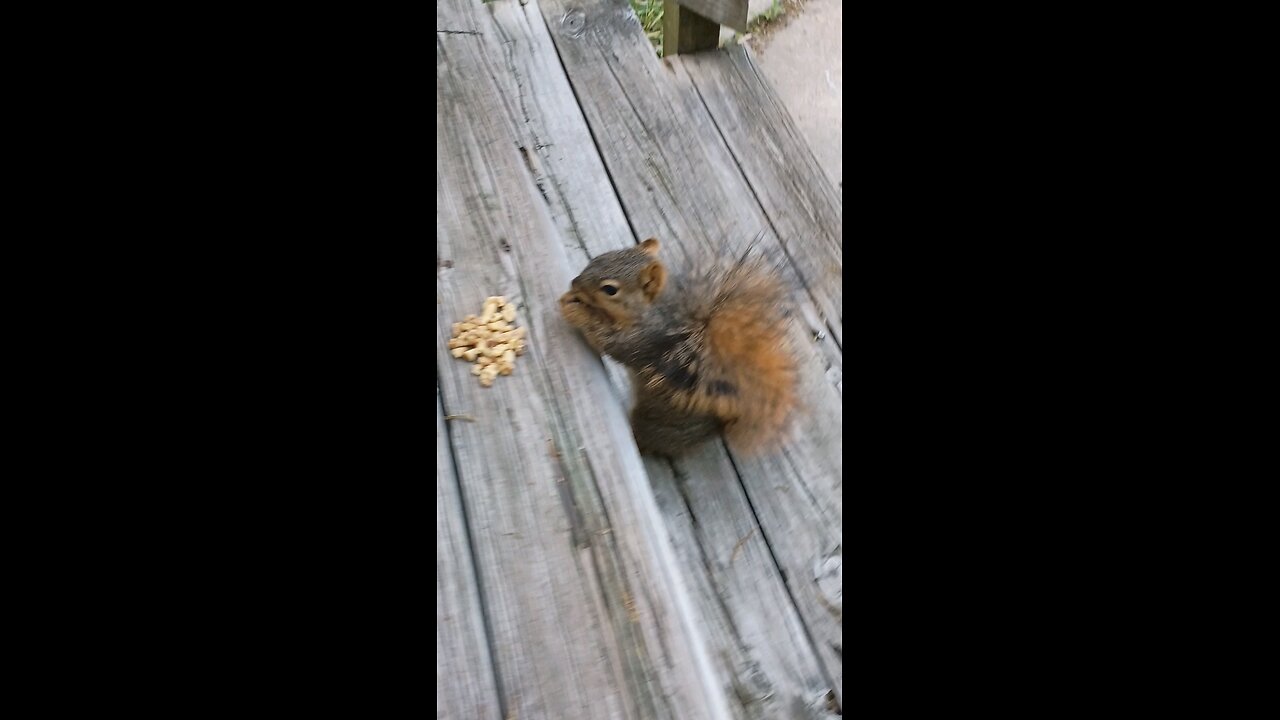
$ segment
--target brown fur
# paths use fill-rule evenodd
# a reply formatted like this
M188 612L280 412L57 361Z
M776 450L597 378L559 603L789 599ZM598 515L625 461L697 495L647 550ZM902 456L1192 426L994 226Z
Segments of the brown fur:
M740 452L767 451L783 439L788 421L796 405L797 371L787 339L789 295L775 273L760 258L744 259L728 267L715 267L669 280L665 266L657 259L659 242L652 238L633 248L607 253L592 260L561 299L562 314L597 349L631 368L637 398L632 414L633 431L642 450L653 454L678 455L723 429L731 445Z

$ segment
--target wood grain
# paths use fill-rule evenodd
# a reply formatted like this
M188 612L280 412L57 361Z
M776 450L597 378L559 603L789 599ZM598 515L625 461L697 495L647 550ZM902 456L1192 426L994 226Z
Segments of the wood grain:
M675 62L688 72L728 146L797 269L816 306L820 309L826 327L842 345L842 201L784 106L759 71L746 47L737 45L719 52L681 58Z
M748 7L748 0L679 0L678 4L718 24L727 26L744 33L747 31ZM669 8L672 3L667 2L664 7Z
M736 717L764 720L781 717L832 720L826 697L830 687L762 533L737 476L723 469L731 466L721 445L711 445L703 452L674 464L662 459L645 458L646 468L703 620L713 658L727 682L725 693Z
M546 0L539 5L629 222L639 237L655 236L664 241L664 258L677 269L716 255L741 252L762 232L761 249L785 260L787 277L796 285L802 318L823 318L812 298L824 288L809 289L794 257L808 251L808 239L791 235L801 225L784 222L775 227L725 140L688 72L679 59L658 61L637 38L643 37L620 1L600 0L570 3ZM683 464L700 468L693 481L739 476L752 510L760 518L762 539L775 561L804 627L799 643L810 642L837 704L842 697L842 655L838 589L830 580L833 565L838 566L842 525L842 417L840 391L841 350L829 335L814 341L818 328L796 327L795 340L799 343L807 408L784 452L764 458L726 457L721 460L701 454ZM706 516L733 528L731 520L710 512ZM820 172L812 181L830 183ZM571 10L581 15L565 23Z
M483 616L469 541L465 528L462 505L443 410L437 388L437 466L436 603L437 663L436 708L438 720L491 718L501 720L498 697L488 645L483 625Z
M437 33L437 244L438 262L437 352L444 411L476 418L449 428L460 486L474 543L473 550L492 636L493 658L503 717L611 718L728 717L692 607L619 403L598 401L613 394L603 368L559 317L556 300L572 275L562 239L509 129L508 107L486 65L485 33L496 32L487 13L470 14L466 3L438 5L436 26L472 32ZM515 373L485 390L446 349L450 323L478 310L484 298L497 293L516 301L530 338L529 352L518 359Z
M629 225L568 80L536 3L501 0L484 4L467 4L457 10L473 17L488 30L483 36L485 51L482 61L500 89L507 111L508 128L561 236L572 269L579 270L594 256L639 241ZM630 406L630 392L625 369L608 358L603 361L620 405Z
M460 455L488 462L462 478L477 526L524 524L521 538L488 531L476 544L486 583L494 577L496 656L506 709L517 717L536 717L592 695L596 682L601 699L588 716L698 716L678 699L666 704L633 689L654 646L665 655L687 653L700 676L685 683L715 688L734 717L827 717L826 687L839 687L839 618L839 569L840 503L840 417L823 393L839 398L840 346L828 339L814 344L819 371L806 373L806 392L820 412L801 426L809 435L781 456L758 462L732 457L716 445L674 467L645 460L653 488L638 486L633 468L618 479L595 469L600 429L626 446L624 381L602 390L599 360L572 354L537 360L539 380L495 408L519 429L539 424L558 449L580 440L589 449L578 459L561 451L569 493L562 509L543 498L532 513L562 522L568 536L591 539L589 517L606 540L617 534L615 505L643 508L657 496L647 531L642 516L634 520L650 551L577 550L571 564L524 535L555 530L517 513L516 501L493 498L482 488L500 465L487 455L529 452L530 438L487 439L511 431L502 422L456 437ZM438 254L455 265L444 272L484 298L498 282L518 287L538 306L548 303L591 256L658 234L675 263L714 252L727 231L747 240L765 225L775 252L798 230L773 219L765 202L746 212L740 200L758 195L759 172L740 167L740 145L716 126L727 123L684 64L659 65L626 3L544 4L500 0L493 3L441 3L436 27L451 30L438 40L438 103L443 65L466 65L460 83L487 77L493 91L483 102L464 94L454 117L459 124L479 124L467 149L447 148L461 130L437 128L437 149L482 158L473 174L479 191L450 189L455 206L439 224L473 224L453 241L486 247L476 263L459 266L452 245L438 238ZM662 558L668 537L676 543L676 555L699 618L688 649L669 615L654 610L657 629L645 621L645 606L663 607L645 582L637 594L617 592L619 569L638 556ZM642 128L682 136L667 142L670 151L627 156L627 152L647 147L626 122L642 115L649 90L635 78L661 85L666 110ZM547 678L526 663L560 664L573 672L585 653L563 647L544 657L539 648L550 637L568 645L595 643L607 677ZM567 55L570 78L561 63L565 35L597 44L603 72L621 79L610 86ZM586 590L518 583L523 576L504 577L509 564L522 562L535 577L572 564ZM518 260L514 256L555 252L536 231L548 219L567 268L559 286L546 257ZM617 603L640 614L642 650L610 621ZM594 609L598 638L550 627L584 608ZM452 395L442 379L451 412L474 413L471 395L483 392L468 375ZM701 151L651 204L630 196L677 174L688 146ZM564 400L591 405L545 420L506 407L558 408ZM551 333L558 351L582 345L556 332L557 317L543 317L538 334ZM801 309L809 337L828 326L813 301ZM502 602L555 605L531 621ZM612 393L615 425L599 421L600 399ZM515 462L506 472L532 472L534 488L546 466ZM712 650L699 667L697 637L705 635ZM740 195L724 206L698 207L710 197ZM664 222L682 227L683 235L654 232ZM441 179L453 175L437 169L437 203L442 200ZM616 112L617 123L597 121L604 111ZM617 185L611 172L637 175ZM650 63L625 66L642 52ZM573 94L585 94L586 117ZM808 292L795 266L796 287ZM500 151L513 148L518 165ZM618 195L628 197L628 218ZM829 624L811 618L826 612ZM472 211L493 216L476 221Z
M673 0L664 0L662 53L664 57L715 49L719 44L720 24Z
M827 706L822 700L827 684L813 679L822 675L811 644L797 624L784 621L796 611L787 609L787 591L773 562L751 564L741 551L728 579L714 578L701 559L709 551L702 545L719 543L725 538L750 534L762 549L764 533L738 530L757 525L745 500L727 512L713 502L714 497L693 492L692 499L702 523L702 532L693 532L686 519L663 510L690 585L699 589L695 596L729 702L764 718L778 708L798 704ZM528 156L534 179L562 233L576 241L565 245L581 268L591 256L635 242L597 154L582 151L594 142L576 102L569 102L568 86L542 22L529 22L530 5L490 3L498 30L485 33L485 41L493 38L491 71L504 85L514 120L510 125L518 146L537 150ZM718 475L736 484L736 473L720 449L721 456L714 468L706 463L693 472L695 477ZM666 469L666 480L650 473L660 500L671 487L672 472ZM741 600L719 598L720 587L731 593L735 588L755 588ZM807 667L798 669L780 661L792 655L809 658ZM561 19L568 33L578 28L568 7ZM600 128L601 137L610 137L612 128ZM771 637L767 642L756 642L762 633ZM795 679L808 677L809 685Z

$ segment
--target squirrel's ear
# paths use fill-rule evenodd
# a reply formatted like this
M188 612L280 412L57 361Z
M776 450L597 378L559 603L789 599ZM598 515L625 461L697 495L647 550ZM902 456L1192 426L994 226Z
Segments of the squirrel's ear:
M659 241L655 238L652 237L645 240L640 244L640 248L646 253L652 256L656 256L660 247Z
M651 303L664 286L666 278L665 267L659 262L655 260L639 272L639 281L642 292Z

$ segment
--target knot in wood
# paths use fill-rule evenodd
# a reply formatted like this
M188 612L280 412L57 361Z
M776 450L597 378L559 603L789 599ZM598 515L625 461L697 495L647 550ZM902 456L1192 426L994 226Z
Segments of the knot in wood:
M565 31L570 37L577 38L581 37L585 31L586 20L584 11L580 9L574 9L565 13L561 24Z

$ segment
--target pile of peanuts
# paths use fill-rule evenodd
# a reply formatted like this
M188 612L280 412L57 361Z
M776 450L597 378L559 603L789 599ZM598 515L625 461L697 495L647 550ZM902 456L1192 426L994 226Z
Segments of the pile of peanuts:
M481 316L469 315L461 322L452 324L453 338L447 343L453 357L476 363L471 374L478 376L482 386L491 387L497 375L510 375L514 369L515 356L524 354L524 340L526 328L512 326L516 316L516 305L507 303L503 296L491 296L486 299Z

